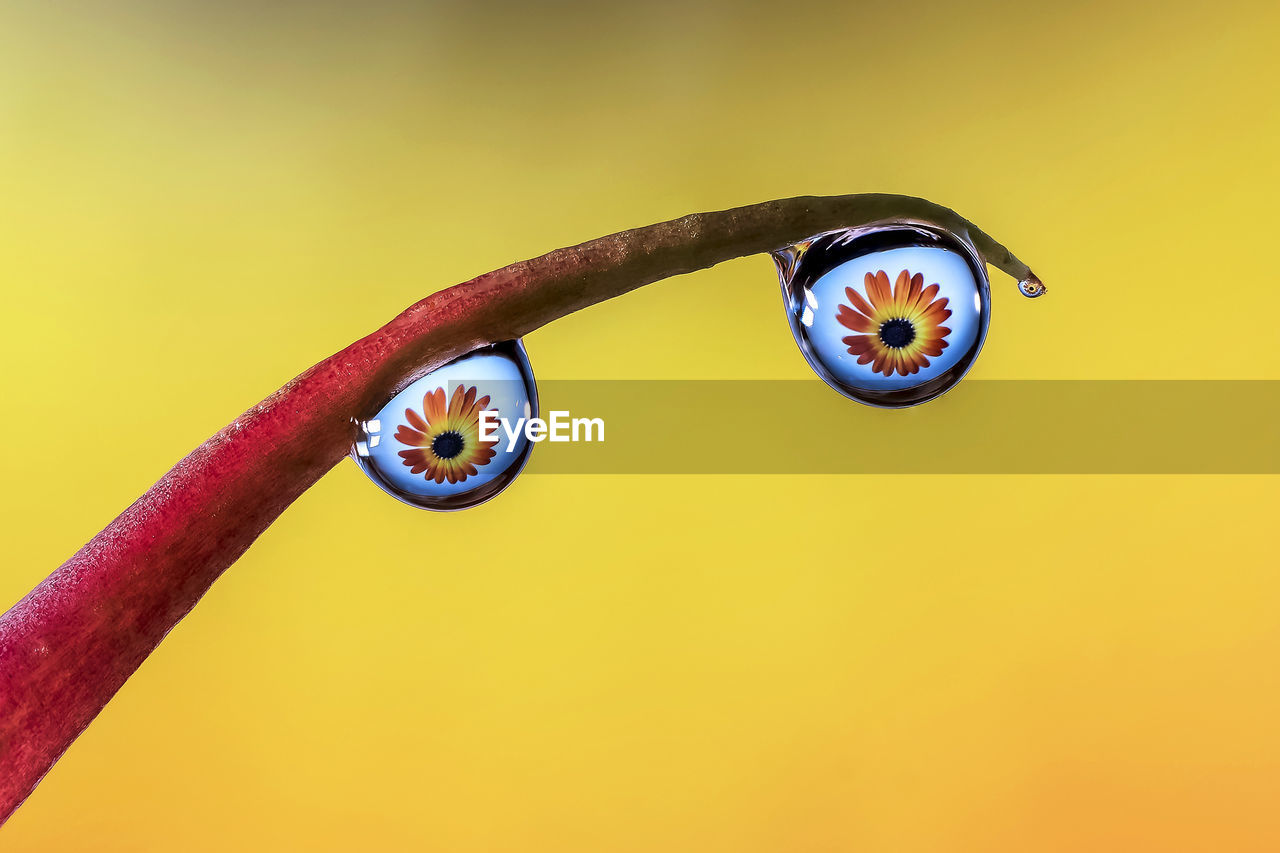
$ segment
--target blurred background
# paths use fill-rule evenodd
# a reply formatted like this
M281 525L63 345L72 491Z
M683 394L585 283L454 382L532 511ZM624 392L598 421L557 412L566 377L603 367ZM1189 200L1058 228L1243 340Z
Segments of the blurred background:
M464 514L432 515L392 501L345 461L292 507L179 625L0 832L5 850L894 850L1275 850L1280 843L1280 641L1274 533L1276 477L525 476L497 500ZM1278 6L1265 3L676 3L610 4L11 2L0 8L0 477L0 604L9 607L186 453L266 394L431 291L559 246L692 212L794 195L882 191L927 196L973 219L1030 263L1051 290L1033 303L995 273L992 332L970 379L1280 379L1275 231ZM526 340L542 378L801 378L810 374L785 325L771 261L755 256L661 283L554 323ZM685 423L659 423L662 449Z

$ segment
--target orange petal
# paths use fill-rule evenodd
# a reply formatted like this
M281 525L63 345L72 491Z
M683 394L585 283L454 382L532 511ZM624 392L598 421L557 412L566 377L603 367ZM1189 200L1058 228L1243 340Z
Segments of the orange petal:
M841 304L837 313L837 322L854 331L869 333L874 331L875 327L870 318Z
M851 288L846 287L845 291L847 297L856 309L869 317L875 313L874 309L868 304L858 292ZM870 274L868 274L868 280L872 280Z
M899 308L906 304L906 299L910 286L910 275L908 271L904 269L898 275L895 281L893 295L893 304Z
M924 309L932 302L939 290L939 285L935 284L931 284L922 291L917 302L917 308Z
M949 317L950 311L948 308L948 299L944 298L933 302L921 312L921 316L926 318L935 316L945 312Z
M923 274L917 273L911 278L909 290L905 300L902 304L904 312L910 314L913 310L920 296L923 283Z
M868 295L873 306L880 310L890 307L892 303L892 294L887 274L882 269L876 273L874 278L868 285Z
M426 421L431 424L438 424L444 420L446 412L445 405L445 395L444 388L438 388L424 396L423 407Z
M843 338L842 341L848 348L849 352L855 354L868 351L871 347L870 339L864 335L848 336Z
M918 328L923 335L932 337L935 336L940 336L936 330L942 328L941 323L948 319L950 312L946 312L937 316L920 317Z
M864 292L867 300L874 310L880 308L878 285L876 277L874 273L867 273L864 279Z
M450 397L447 414L450 421L455 420L460 416L465 392L463 385L457 385Z
M420 446L425 438L424 433L405 426L401 425L394 434L394 438L401 443L412 446Z

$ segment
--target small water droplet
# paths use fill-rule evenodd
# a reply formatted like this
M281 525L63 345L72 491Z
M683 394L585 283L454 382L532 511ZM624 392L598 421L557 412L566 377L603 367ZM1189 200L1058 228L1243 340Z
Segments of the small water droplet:
M1029 298L1036 298L1045 294L1047 289L1041 280L1033 273L1029 273L1027 277L1018 282L1018 286L1022 294Z
M929 225L884 223L826 233L775 253L789 325L803 354L817 374L836 390L857 401L881 407L904 407L929 401L954 386L969 369L982 346L990 317L990 292L984 264L971 244L961 237Z
M363 471L385 492L411 505L434 510L466 509L488 500L507 487L521 471L533 446L521 430L513 443L500 426L493 441L482 440L480 420L486 411L515 429L520 420L538 416L537 390L528 357L521 341L509 341L488 346L408 382L371 416L359 422L352 457Z

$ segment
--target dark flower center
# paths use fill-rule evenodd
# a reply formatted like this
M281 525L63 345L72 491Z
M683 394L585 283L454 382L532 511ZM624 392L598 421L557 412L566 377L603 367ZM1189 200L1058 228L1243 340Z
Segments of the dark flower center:
M438 434L433 440L431 446L432 452L441 459L451 459L457 456L462 452L464 445L464 438L456 431L450 430Z
M916 338L916 331L914 326L909 320L899 318L887 321L881 325L878 333L881 340L886 346L893 348L901 348L910 344Z

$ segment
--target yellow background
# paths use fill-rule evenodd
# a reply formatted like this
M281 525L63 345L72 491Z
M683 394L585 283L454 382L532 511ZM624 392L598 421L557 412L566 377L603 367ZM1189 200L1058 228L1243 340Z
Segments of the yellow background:
M346 461L289 509L159 648L0 833L4 850L438 849L451 851L812 850L1274 850L1280 847L1280 581L1272 546L1279 493L1275 477L525 477L499 499L471 512L436 516L395 503ZM1 604L15 602L191 448L289 378L433 290L561 245L691 212L804 193L907 192L953 206L1010 245L1046 279L1050 295L1032 303L997 276L992 334L972 376L986 378L1277 378L1277 8L1274 3L1030 3L526 4L17 2L0 11L0 444ZM527 339L535 370L544 378L805 377L808 371L785 326L771 262L756 256L648 288L556 323ZM655 421L656 446L697 425ZM784 400L760 400L761 418L794 417ZM682 453L716 452L691 435Z

